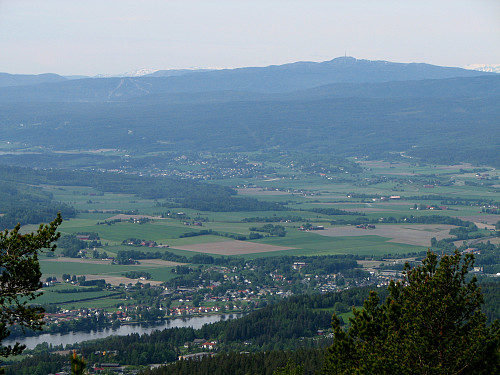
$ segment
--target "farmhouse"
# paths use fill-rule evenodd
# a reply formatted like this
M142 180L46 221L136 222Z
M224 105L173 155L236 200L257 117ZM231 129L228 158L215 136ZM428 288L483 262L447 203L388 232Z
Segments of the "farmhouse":
M210 342L206 342L201 345L202 348L207 349L211 349L209 350L215 349L216 345L216 342L214 341Z
M292 266L293 269L295 270L299 269L299 271L302 267L306 266L306 263L304 262L294 262Z

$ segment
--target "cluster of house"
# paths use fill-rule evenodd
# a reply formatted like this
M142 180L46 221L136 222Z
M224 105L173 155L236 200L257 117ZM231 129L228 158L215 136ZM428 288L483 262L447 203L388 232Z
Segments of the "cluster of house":
M323 230L325 229L324 226L320 225L315 226L313 225L309 227L303 226L302 226L297 229L301 231L318 230Z
M170 309L170 314L173 316L181 316L192 315L212 313L218 313L222 311L222 307L217 306L197 307L184 305L180 305L180 306ZM228 309L237 309L237 306L231 305L232 306L226 305L225 308Z
M82 308L78 309L71 309L73 310L63 309L57 313L45 313L43 319L45 323L50 324L55 324L76 319L85 318L96 316L108 315L103 309L99 308ZM111 317L111 312L109 314Z
M217 346L217 341L211 340L213 341L210 341L202 338L200 339L195 339L191 342L185 342L184 344L184 348L190 349L197 348L213 350L216 350Z
M69 309L63 309L57 313L45 313L43 321L47 324L55 324L83 318L98 317L105 317L110 321L118 321L125 323L134 321L134 317L141 309L149 309L152 307L145 305L129 305L125 306L120 306L117 311L110 312L100 308L84 308L68 310Z
M225 167L216 166L205 168L189 170L179 169L180 170L174 168L151 174L154 176L173 176L180 177L184 179L203 180L207 180L215 178L232 178L253 175L257 174L256 165L246 164L245 166L235 167ZM191 162L190 165L208 165L208 162Z

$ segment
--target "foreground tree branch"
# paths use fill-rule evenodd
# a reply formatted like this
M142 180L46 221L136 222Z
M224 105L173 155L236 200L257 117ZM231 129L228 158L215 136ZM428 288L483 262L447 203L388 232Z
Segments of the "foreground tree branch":
M39 253L45 251L52 251L57 247L53 243L60 237L57 228L63 221L59 213L55 220L47 225L42 224L35 233L19 234L20 227L19 223L12 231L6 230L0 233L0 355L4 357L21 353L26 346L17 343L13 346L2 346L1 341L9 336L9 326L18 325L25 329L40 330L42 326L43 311L42 307L30 306L31 302L42 293L38 291L42 285L40 280L42 275L38 258Z
M329 349L323 370L324 374L490 374L500 372L500 325L497 320L491 327L486 326L486 316L479 309L484 300L475 277L468 277L468 270L473 266L474 258L471 253L463 256L457 251L452 255L439 257L430 251L419 267L411 268L406 264L403 281L389 284L389 295L383 304L379 304L379 297L373 291L361 310L353 309L354 317L350 318L351 326L347 331L342 330L338 319L334 314L332 323L335 338L334 343Z

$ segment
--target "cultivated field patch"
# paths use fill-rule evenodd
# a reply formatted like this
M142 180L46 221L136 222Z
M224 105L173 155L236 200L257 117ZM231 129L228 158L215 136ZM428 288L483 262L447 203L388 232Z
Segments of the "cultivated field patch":
M114 276L106 275L100 274L102 275L96 275L90 274L85 276L87 281L94 280L100 280L104 279L108 283L115 286L122 284L128 285L130 283L135 285L138 281L143 284L160 285L163 281L133 279L122 276Z
M53 258L45 259L45 261L50 262L72 263L96 264L104 265L108 265L110 264L110 260L93 260L81 258L58 257L57 257Z
M496 237L498 238L490 238L479 241L479 242L484 243L490 242L492 244L496 245L500 245L500 238Z
M334 237L367 236L377 236L391 238L388 242L392 242L420 246L430 246L431 238L435 237L438 240L450 237L449 230L456 227L452 225L438 224L415 224L413 225L379 225L374 229L364 229L353 226L346 226L331 228L321 231L317 231L317 233L326 236Z
M374 207L361 207L357 208L347 208L343 209L344 211L351 212L398 212L396 211L391 209L381 208L383 207L378 208Z
M140 220L141 219L151 219L149 220L158 219L162 219L162 218L158 216L138 215L131 215L123 214L119 214L106 219L109 220L119 220L126 221L132 219Z
M389 162L378 160L369 160L365 161L358 161L356 162L360 164L365 168L392 168L390 167L397 168L395 167L402 168L409 168L411 164L407 163L397 163Z
M236 189L238 193L238 195L260 195L267 196L286 195L290 195L290 193L284 191L274 190L270 190L259 188L246 188L244 189Z
M492 215L488 214L488 215L484 214L486 215L463 216L459 216L458 218L462 220L474 222L477 226L481 228L484 227L484 223L491 225L493 225L500 221L500 215Z
M149 280L140 282L153 284L162 282L169 279L174 275L170 273L170 268L180 265L184 265L184 263L175 262L158 259L140 259L140 264L120 265L112 265L110 260L94 260L78 258L71 258L61 257L57 258L45 259L41 261L42 268L44 275L49 276L57 275L58 276L64 273L79 275L85 275L87 280L98 279L104 279L108 282L114 285L125 284L131 283L135 284L137 280L125 278L121 275L129 271L145 271L151 274L153 278L161 281L155 281Z
M196 244L181 246L175 246L176 249L212 254L223 255L238 255L245 254L262 253L295 249L292 247L288 247L271 245L259 243L241 241L233 240L235 241L211 242L213 243Z
M169 261L158 259L141 259L140 262L141 265L152 265L164 267L174 267L180 265L185 265L185 263L181 263L177 262Z
M105 265L109 265L111 260L93 260L81 258L76 258L60 257L58 258L48 259L44 260L50 262L73 263L96 264ZM139 265L154 265L164 267L174 267L178 265L183 265L186 263L182 263L157 259L141 259ZM127 266L134 266L133 264Z
M339 209L345 206L353 206L358 207L356 206L372 207L385 206L389 207L394 206L406 206L410 207L414 204L413 202L394 200L388 201L382 201L366 203L367 202L352 202L348 201L342 202L316 202L311 204L316 205L323 205L338 206Z

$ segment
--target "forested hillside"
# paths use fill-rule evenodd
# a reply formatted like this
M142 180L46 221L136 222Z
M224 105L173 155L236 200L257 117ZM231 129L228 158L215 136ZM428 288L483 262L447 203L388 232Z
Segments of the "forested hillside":
M325 355L325 349L304 349L289 352L285 351L275 351L251 353L239 353L233 352L203 359L203 362L195 361L180 361L170 366L153 370L146 370L141 373L145 375L224 375L228 374L235 375L248 375L246 374L264 375L281 374L277 371L283 371L287 370L292 371L297 368L303 369L299 374L308 375L315 374L322 366ZM286 371L283 375L287 375Z
M16 146L33 147L46 158L52 151L119 149L129 154L145 156L148 152L194 152L243 152L268 150L300 151L318 156L333 149L337 157L369 156L379 158L402 152L426 161L452 164L463 161L495 166L500 162L495 147L498 141L495 129L499 115L498 102L500 95L499 75L452 68L434 67L423 64L398 64L342 58L323 63L299 63L275 67L196 72L174 77L86 79L36 85L0 88L0 110L3 115L1 140Z
M45 170L36 170L28 168L0 166L0 175L4 182L0 190L5 198L0 206L0 212L5 214L0 221L6 227L11 227L18 222L24 224L48 221L60 211L66 219L75 216L75 210L67 205L52 202L50 197L39 189L29 187L30 184L40 185L41 184L66 186L73 185L92 187L102 192L126 193L149 199L168 199L174 205L201 210L222 212L252 210L256 211L277 210L287 209L283 204L260 201L254 198L237 198L233 197L236 193L233 189L212 184L176 178L160 177L151 177L113 173L102 173L53 169Z
M64 218L68 219L74 217L76 213L75 209L66 204L54 201L51 195L39 189L23 184L19 184L0 179L0 227L2 230L6 228L13 228L17 223L26 224L37 224L50 221L60 212Z

